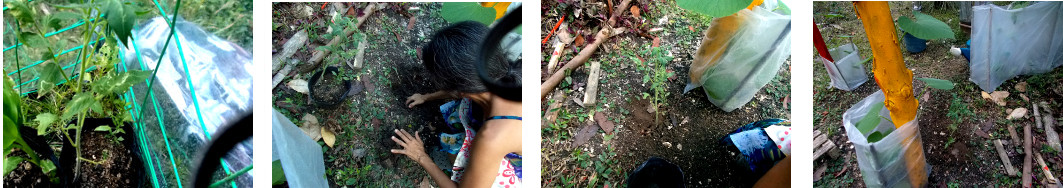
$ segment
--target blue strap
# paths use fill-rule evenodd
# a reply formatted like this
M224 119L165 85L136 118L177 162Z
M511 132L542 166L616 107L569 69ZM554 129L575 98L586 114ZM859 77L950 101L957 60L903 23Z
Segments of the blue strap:
M522 117L518 116L492 116L487 119L487 120L504 119L511 119L515 120L522 121Z

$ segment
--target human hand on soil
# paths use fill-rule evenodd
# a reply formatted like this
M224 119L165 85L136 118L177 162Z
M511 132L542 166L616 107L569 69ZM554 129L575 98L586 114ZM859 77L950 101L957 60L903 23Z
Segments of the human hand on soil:
M408 108L412 108L417 105L422 104L427 100L428 96L417 93L418 94L414 94L407 98L406 102L405 102L408 106Z
M397 129L393 131L401 138L396 138L394 135L390 138L399 145L403 147L403 149L391 149L391 153L399 154L403 154L407 156L411 159L417 162L421 162L422 159L428 159L427 153L425 153L423 143L419 135L419 131L415 132L412 137L406 130L401 130Z

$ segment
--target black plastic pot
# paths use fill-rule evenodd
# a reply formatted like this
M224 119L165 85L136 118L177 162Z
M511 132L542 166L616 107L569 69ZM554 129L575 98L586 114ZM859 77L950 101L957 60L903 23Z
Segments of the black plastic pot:
M119 142L133 154L132 161L125 161L134 166L134 172L128 173L135 176L133 184L139 187L144 187L147 178L143 164L143 157L140 152L140 147L138 143L139 138L135 136L133 125L127 123L121 127L125 132L123 136L124 140ZM58 168L59 175L62 182L63 187L82 187L79 179L74 177L74 170L77 160L77 150L70 142L67 137L63 137L62 141L63 145L59 158L62 168ZM92 131L100 126L107 125L115 128L112 119L108 118L85 118L82 130L82 139L88 134L109 134L105 132ZM76 135L76 130L72 129L67 132L72 137ZM69 123L76 124L76 119Z
M347 91L351 90L352 84L349 80L343 80L342 83L343 87L342 91L337 94L339 96L333 96L331 100L327 99L323 99L315 98L315 91L317 91L315 87L317 83L322 76L323 73L338 74L339 72L338 68L333 66L329 66L323 71L317 71L310 79L308 88L309 90L309 95L311 99L317 106L322 107L332 107L340 103L345 100L347 96Z

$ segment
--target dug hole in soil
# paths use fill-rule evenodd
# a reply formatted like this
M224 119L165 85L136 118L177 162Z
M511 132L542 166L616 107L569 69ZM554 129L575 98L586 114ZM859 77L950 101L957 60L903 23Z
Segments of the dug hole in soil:
M719 140L728 133L746 124L770 118L790 119L790 61L785 61L771 82L760 89L748 103L731 112L725 112L711 103L701 87L684 94L683 89L689 79L690 66L710 19L699 18L696 13L680 9L673 1L631 1L632 7L642 10L641 17L635 19L628 13L623 14L618 22L648 25L643 29L662 28L660 32L629 31L607 39L583 66L571 71L567 76L571 83L560 85L543 100L541 108L544 115L559 112L554 122L542 122L542 168L547 170L542 175L542 186L547 187L561 186L590 187L624 187L628 175L650 157L662 158L679 166L685 174L685 184L690 187L750 187L757 178L744 175L742 168L747 166L737 162L739 153L730 152ZM601 21L593 15L609 15L604 7L593 1L583 2L581 17L573 20L573 5L562 6L557 1L543 1L543 9L540 39L545 38L564 12L572 36L592 41ZM676 74L665 81L665 92L670 94L658 110L662 112L659 118L646 110L651 106L652 97L642 98L642 93L653 93L650 83L643 83L642 79L647 73L639 70L636 66L646 66L631 59L649 59L650 53L643 53L655 42L646 36L660 37L660 45L673 60L667 63L667 71ZM602 63L596 105L581 106L588 82L590 64L595 61ZM546 63L554 49L553 44L560 32L570 32L558 29L546 44L541 46L543 81L549 76ZM584 126L594 126L599 113L605 121L615 122L615 129L610 133L597 129L589 134L580 134ZM557 67L561 67L590 43L579 44L575 42L566 47ZM586 156L591 165L584 168L577 156ZM590 137L585 144L573 146L578 137ZM597 171L609 168L616 171L608 175ZM615 156L604 156L610 147L614 148ZM549 109L552 103L562 103L558 109ZM596 185L590 185L590 178L597 178ZM559 130L554 129L551 124L559 124ZM571 114L567 120L564 114Z
M299 63L282 83L273 89L273 107L298 126L304 126L303 117L307 115L315 116L323 128L335 133L335 144L331 147L322 144L326 170L326 179L331 187L410 187L435 184L417 163L400 154L392 154L388 150L401 148L390 139L395 133L391 130L404 129L410 132L419 131L426 150L440 168L447 169L451 164L444 152L438 151L440 130L435 126L445 124L438 108L446 100L428 101L410 109L405 103L407 97L417 93L426 94L437 90L421 62L417 52L430 38L433 32L449 24L438 13L441 7L440 3L388 3L383 10L378 10L367 18L357 32L365 37L369 45L364 54L364 66L358 71L344 63L352 59L342 59L333 65L328 63L330 59L343 58L335 54L325 57L320 66L334 66L341 72L346 71L351 78L350 90L338 89L331 92L348 93L347 97L331 107L314 106L309 94L299 93L285 84L294 79L309 80L320 67L311 67L308 63ZM296 52L291 58L300 62L307 62L316 47L325 45L333 38L315 37L326 33L335 3L327 3L322 10L324 3L273 3L273 23L282 25L273 30L273 50L279 53L285 41L304 28L310 36L306 46ZM340 77L330 78L326 75L321 84L336 84L328 87L341 88ZM341 3L347 7L360 12L366 3ZM409 7L418 7L421 11L409 11ZM357 49L356 45L349 45L348 49ZM313 14L304 17L306 10ZM353 19L355 15L344 15Z

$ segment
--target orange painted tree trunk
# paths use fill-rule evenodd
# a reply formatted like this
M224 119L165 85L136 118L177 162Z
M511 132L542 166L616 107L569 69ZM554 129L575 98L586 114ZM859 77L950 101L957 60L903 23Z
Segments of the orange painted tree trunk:
M869 40L874 58L873 71L877 83L883 91L885 98L885 106L890 111L890 115L895 127L899 128L915 119L918 111L918 102L915 98L912 84L913 80L913 74L906 66L901 54L896 31L890 11L888 2L872 2L863 1L854 3L858 17L862 20L865 31ZM922 186L926 185L927 175L925 169L926 164L921 141L916 135L903 139L914 142L903 155L908 173L909 182L914 186Z

